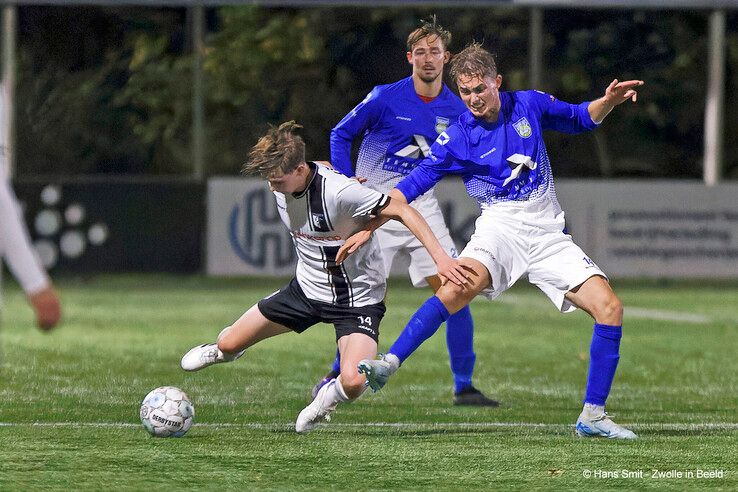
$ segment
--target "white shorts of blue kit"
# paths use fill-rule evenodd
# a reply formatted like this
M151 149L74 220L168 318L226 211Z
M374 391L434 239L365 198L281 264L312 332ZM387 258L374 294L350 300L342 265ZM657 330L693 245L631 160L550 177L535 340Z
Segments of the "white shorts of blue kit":
M418 239L401 223L397 221L389 221L375 232L375 236L379 243L383 257L387 276L389 275L393 263L397 257L404 256L409 257L409 273L412 284L416 287L428 286L426 278L437 274L437 267L429 253ZM418 200L411 204L424 218L446 252L453 258L457 257L458 253L435 197L431 200Z
M545 199L532 202L504 202L482 207L482 212L475 225L475 231L460 256L474 259L484 264L489 271L492 283L490 287L482 291L482 295L492 300L508 289L521 277L527 275L529 282L541 289L561 312L571 312L577 308L565 298L565 294L593 276L607 277L600 269L573 241L570 235L564 233L564 213L556 200Z

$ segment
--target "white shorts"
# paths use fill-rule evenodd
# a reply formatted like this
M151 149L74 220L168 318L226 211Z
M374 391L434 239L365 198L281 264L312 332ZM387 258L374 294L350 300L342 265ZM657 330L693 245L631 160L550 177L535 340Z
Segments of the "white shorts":
M562 312L570 312L577 308L564 297L566 293L593 276L601 276L607 278L599 268L572 240L571 236L564 233L564 214L556 200L546 200L531 203L524 202L499 203L483 208L481 216L477 219L472 237L460 256L476 259L487 266L493 284L481 293L490 299L494 299L512 286L520 277L527 275L530 282L539 287Z
M416 287L428 286L426 278L437 274L437 268L432 258L419 240L401 223L397 221L390 221L375 232L375 236L379 243L384 260L385 268L385 275L389 276L393 262L397 256L409 256L409 273L412 284ZM423 200L419 203L414 202L410 205L420 212L436 236L441 245L451 257L457 257L458 253L437 202L433 196L432 200Z

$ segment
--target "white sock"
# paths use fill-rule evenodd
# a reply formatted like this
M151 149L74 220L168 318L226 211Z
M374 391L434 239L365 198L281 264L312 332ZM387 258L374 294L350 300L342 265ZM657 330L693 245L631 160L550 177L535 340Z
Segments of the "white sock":
M383 356L383 360L389 364L391 368L391 372L392 374L397 371L401 364L400 360L396 355L391 353L388 353Z
M343 388L341 383L341 379L340 374L335 380L333 387L335 393L336 403L349 401L350 399Z
M589 403L585 403L584 406L583 411L586 415L591 417L598 416L603 414L605 410L605 405L597 405Z

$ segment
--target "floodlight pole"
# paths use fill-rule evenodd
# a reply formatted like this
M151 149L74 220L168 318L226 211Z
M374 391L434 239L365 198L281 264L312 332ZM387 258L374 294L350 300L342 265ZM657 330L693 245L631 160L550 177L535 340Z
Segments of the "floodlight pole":
M0 130L4 133L1 137L5 145L5 156L7 176L12 177L15 171L14 148L14 115L16 64L17 20L17 7L13 5L4 5L2 12L2 36L3 48L2 73L3 91L0 97L4 97L4 113L0 118L4 119L4 124Z
M200 182L204 176L204 155L205 151L204 118L203 60L204 46L204 29L205 13L203 5L199 4L191 7L192 43L193 56L192 79L192 144L193 178Z
M726 44L725 37L726 19L724 11L712 11L709 20L709 62L704 127L705 127L703 176L706 186L712 186L717 185L721 178L722 165L725 71L725 50Z

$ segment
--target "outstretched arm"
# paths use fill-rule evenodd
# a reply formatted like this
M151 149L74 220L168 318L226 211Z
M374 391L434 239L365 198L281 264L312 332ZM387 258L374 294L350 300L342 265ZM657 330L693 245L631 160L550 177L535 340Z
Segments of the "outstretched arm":
M632 80L620 82L615 78L607 88L604 95L600 98L590 102L587 109L592 120L597 124L601 123L614 107L630 99L635 103L637 100L637 93L635 89L643 85L645 81L637 80Z
M390 199L389 203L379 212L379 218L388 218L400 221L417 237L432 257L438 269L438 274L443 284L448 280L460 286L468 283L466 270L456 261L449 256L440 244L425 220L416 210L400 200Z

